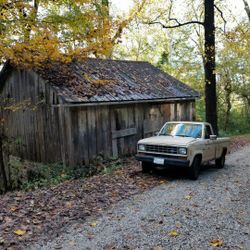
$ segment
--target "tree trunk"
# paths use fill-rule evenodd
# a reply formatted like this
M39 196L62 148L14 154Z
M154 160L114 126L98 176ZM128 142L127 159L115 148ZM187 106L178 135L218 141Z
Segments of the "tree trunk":
M215 134L218 134L217 119L217 104L216 85L215 62L215 35L214 12L214 0L204 0L205 14L204 24L205 34L205 92L206 114L206 121L212 124Z
M250 9L248 4L246 0L243 0L245 6L245 10L247 14L249 20L250 22Z

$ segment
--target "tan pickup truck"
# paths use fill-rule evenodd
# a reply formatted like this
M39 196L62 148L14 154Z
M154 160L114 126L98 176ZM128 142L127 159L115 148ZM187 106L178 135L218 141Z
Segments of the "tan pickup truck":
M146 172L150 171L155 166L159 166L166 167L170 166L179 167L187 167L189 172L189 178L195 180L198 178L201 164L215 159L217 169L218 168L223 168L225 163L225 156L228 150L230 141L229 138L218 138L214 135L212 127L209 123L201 122L178 122L166 122L160 131L156 136L140 140L138 143L136 159L142 163L142 170Z

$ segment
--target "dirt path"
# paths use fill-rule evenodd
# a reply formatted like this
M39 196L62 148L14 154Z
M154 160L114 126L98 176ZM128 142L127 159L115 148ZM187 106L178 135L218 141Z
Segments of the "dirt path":
M215 246L222 246L218 249L243 249L248 250L250 245L250 146L247 146L242 149L230 155L228 155L225 168L220 170L213 168L207 168L202 172L198 181L191 181L185 178L168 181L150 190L122 201L115 205L98 218L91 217L84 223L80 223L67 228L66 232L48 243L42 243L33 246L33 249L92 249L96 250L101 249L159 249L188 249L214 249Z

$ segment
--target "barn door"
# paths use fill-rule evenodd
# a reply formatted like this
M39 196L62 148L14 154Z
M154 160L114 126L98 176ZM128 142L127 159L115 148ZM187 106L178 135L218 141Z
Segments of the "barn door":
M132 154L136 151L136 136L137 130L135 124L135 111L133 106L127 106L125 107L117 108L113 110L112 109L111 122L112 146L113 157L115 157Z

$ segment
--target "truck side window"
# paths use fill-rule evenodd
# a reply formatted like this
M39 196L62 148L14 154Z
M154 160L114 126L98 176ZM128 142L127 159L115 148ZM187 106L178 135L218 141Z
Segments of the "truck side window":
M211 136L212 134L210 126L206 125L205 128L205 139L209 139L210 138L210 134Z

